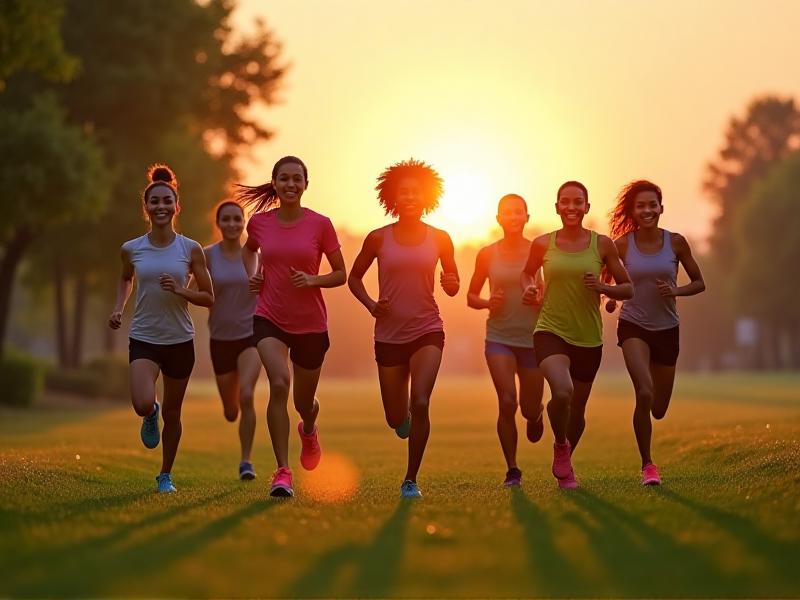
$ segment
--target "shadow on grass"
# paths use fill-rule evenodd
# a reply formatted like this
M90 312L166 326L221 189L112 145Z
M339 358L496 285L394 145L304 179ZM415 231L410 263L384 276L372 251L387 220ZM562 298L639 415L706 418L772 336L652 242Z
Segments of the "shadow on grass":
M690 510L740 542L751 556L759 558L764 568L765 572L758 586L753 586L752 593L761 596L766 595L778 597L797 597L800 592L800 584L797 576L798 562L800 555L800 543L783 541L768 535L753 522L742 516L682 496L667 487L659 490L662 496Z
M603 564L606 574L607 585L604 592L594 594L630 597L737 597L753 595L757 589L747 589L744 577L721 570L714 558L713 550L699 548L673 539L674 532L666 532L655 528L633 513L607 501L582 488L567 495L590 519L579 513L575 518L585 533L597 559Z
M201 519L202 526L186 531L183 523L179 528L171 527L169 522L180 514L193 510L231 495L234 489L209 497L205 497L189 504L174 506L164 511L115 528L101 536L52 549L38 549L34 556L16 556L20 569L32 564L45 566L44 573L40 578L32 578L37 569L28 569L26 580L10 586L10 596L63 597L101 596L118 589L128 580L140 581L154 569L162 569L195 553L233 529L242 521L265 511L277 504L266 499L256 501L217 519ZM135 543L126 543L130 537L134 537Z
M521 527L528 554L529 572L533 579L530 596L545 597L574 596L587 594L591 595L592 590L590 584L577 575L555 546L554 540L558 533L552 529L546 513L530 500L521 488L515 487L511 490L511 508Z
M411 506L411 501L401 501L370 543L366 544L349 543L332 549L324 553L281 594L284 597L383 597L391 595L401 564L405 543L405 531ZM350 586L337 580L352 569L356 572Z

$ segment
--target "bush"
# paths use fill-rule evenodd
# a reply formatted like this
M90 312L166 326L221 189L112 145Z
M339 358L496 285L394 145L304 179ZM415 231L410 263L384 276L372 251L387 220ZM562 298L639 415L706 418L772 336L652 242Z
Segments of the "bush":
M5 356L0 360L0 404L21 407L31 406L37 399L42 391L43 373L44 369L40 363L32 357L20 354L6 352Z
M53 368L46 374L45 385L48 390L70 393L92 398L105 397L127 399L128 395L128 362L113 358L101 358L93 361L84 367L76 369L65 369Z

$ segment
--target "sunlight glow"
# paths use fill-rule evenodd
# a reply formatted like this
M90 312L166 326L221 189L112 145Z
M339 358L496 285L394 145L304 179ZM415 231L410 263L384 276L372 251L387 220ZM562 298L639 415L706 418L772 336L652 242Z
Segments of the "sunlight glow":
M326 452L318 467L312 471L303 473L301 482L303 493L314 500L323 503L335 503L347 500L355 494L359 486L359 471L350 459L341 454Z

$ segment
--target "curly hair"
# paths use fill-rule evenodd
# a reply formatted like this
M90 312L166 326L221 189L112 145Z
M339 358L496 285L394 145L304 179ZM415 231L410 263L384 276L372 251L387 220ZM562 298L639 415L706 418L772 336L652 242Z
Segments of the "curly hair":
M610 218L610 235L614 240L638 229L634 217L634 207L637 195L643 192L652 192L656 194L660 205L662 202L662 192L659 186L647 180L635 180L623 186L617 196L616 205L609 214Z
M377 179L378 183L375 189L378 193L378 199L386 214L396 217L398 213L396 207L396 198L400 181L405 178L415 179L419 184L422 190L425 204L423 208L423 215L431 212L437 208L443 191L443 180L436 170L426 163L412 158L406 161L399 162L386 169Z

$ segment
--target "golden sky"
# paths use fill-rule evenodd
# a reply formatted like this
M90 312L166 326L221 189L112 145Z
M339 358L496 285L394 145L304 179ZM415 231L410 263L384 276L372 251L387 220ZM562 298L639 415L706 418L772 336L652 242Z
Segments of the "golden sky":
M388 164L414 156L432 163L444 177L447 191L441 207L428 221L449 231L457 243L492 237L497 200L505 193L519 193L528 200L532 223L549 230L559 225L553 207L557 186L566 179L583 180L590 192L592 226L607 232L607 213L620 186L633 178L649 178L663 187L665 208L662 225L701 241L707 234L713 210L700 191L704 164L721 146L726 122L758 94L800 95L800 44L797 40L800 0L558 1L435 1L240 0L234 25L246 32L255 17L261 15L283 43L283 57L292 64L281 95L283 104L259 112L277 135L271 142L256 147L251 158L241 162L248 184L265 182L276 159L285 154L299 155L307 164L311 183L303 204L331 217L336 227L362 233L387 222L375 199L374 179Z

